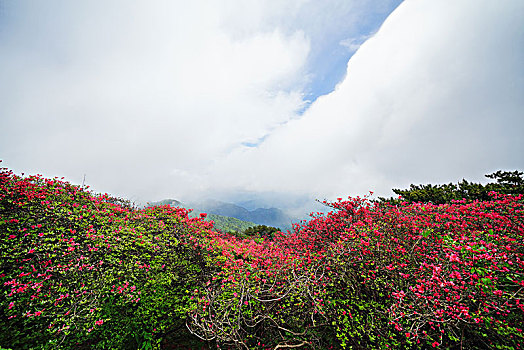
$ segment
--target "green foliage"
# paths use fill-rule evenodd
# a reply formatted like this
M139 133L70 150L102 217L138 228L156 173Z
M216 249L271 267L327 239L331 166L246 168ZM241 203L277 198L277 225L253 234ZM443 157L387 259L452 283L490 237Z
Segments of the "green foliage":
M188 218L187 211L166 207L135 209L127 201L103 195L94 195L81 188L56 180L44 179L38 176L21 178L2 168L0 179L0 284L3 301L0 311L0 346L27 349L85 348L116 349L158 348L163 338L183 324L191 304L188 291L198 287L201 280L200 276L207 268L207 261L198 247L190 246L188 241L207 229L202 220ZM189 340L190 335L183 331Z
M450 183L449 184L437 185L428 184L424 185L417 185L411 184L409 189L403 190L393 188L393 192L400 196L400 199L388 198L390 199L380 198L381 202L399 203L400 201L415 202L430 202L434 204L440 204L449 203L454 200L465 200L470 201L475 200L484 201L493 199L489 193L494 192L513 195L524 194L524 183L523 172L517 171L510 172L506 171L498 171L484 176L488 178L498 180L495 182L491 182L485 185L469 182L464 179L456 184Z
M189 214L190 217L198 217L202 214L206 221L212 221L214 229L223 232L235 234L241 234L241 232L251 227L256 225L255 223L238 219L233 217L215 214L195 212L191 211ZM165 199L160 201L149 203L147 205L153 207L167 205L174 207L185 207L182 203L176 200L172 199Z
M259 225L251 227L250 227L244 230L243 234L248 237L259 237L270 240L273 238L274 234L281 231L279 228L263 225Z
M0 348L27 349L158 349L176 346L187 348L260 349L304 348L333 349L416 349L420 348L465 349L523 349L524 299L524 202L521 196L491 194L488 201L463 201L441 205L404 202L400 205L373 203L361 197L327 204L333 211L296 225L291 233L263 225L232 234L214 230L203 214L190 218L188 210L168 205L138 209L126 200L93 193L65 182L35 176L23 178L1 168L0 180ZM420 189L436 201L446 201L460 191L476 196L488 187L521 192L522 173L498 172L487 176L498 180L490 187L462 182L458 185Z
M215 229L222 232L235 233L239 233L251 227L255 226L255 223L250 222L231 217L214 214L207 214L207 220L212 221Z

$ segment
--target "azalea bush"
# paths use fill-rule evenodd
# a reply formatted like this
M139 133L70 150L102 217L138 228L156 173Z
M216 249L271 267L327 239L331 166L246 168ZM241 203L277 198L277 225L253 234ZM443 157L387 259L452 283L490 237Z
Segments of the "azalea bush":
M287 232L272 232L272 237L240 237L215 231L205 217L190 218L186 209L167 206L139 209L124 200L94 193L59 179L47 179L40 176L18 176L3 167L0 171L0 284L2 296L0 304L0 347L18 349L157 349L171 346L253 349L416 349L420 348L463 349L522 349L524 316L524 202L523 196L491 193L489 201L457 201L440 205L402 202L380 203L357 197L325 203L333 209L327 214L318 213Z
M221 269L206 281L204 288L194 291L194 297L198 303L196 308L191 312L188 325L192 332L201 338L215 342L219 347L252 348L270 349L277 348L311 346L318 348L333 348L337 344L336 336L323 307L322 296L326 291L325 269L323 257L315 253L299 254L292 248L279 243L290 242L285 234L280 234L281 241L259 242L252 239L244 239L223 235L215 235L207 242L213 261Z
M181 327L185 328L185 315L190 305L189 292L203 280L199 276L206 268L206 258L199 250L186 244L188 238L200 235L211 227L200 219L189 219L187 210L167 206L137 210L124 201L104 195L91 194L87 190L57 179L46 179L40 176L20 177L3 168L0 173L0 284L2 291L0 346L16 348L147 348L158 347L163 337Z
M331 213L318 215L302 225L296 225L293 232L276 234L273 241L260 243L250 240L240 240L229 237L215 237L209 241L207 249L214 252L216 264L223 269L206 283L204 290L194 291L200 305L191 316L193 330L204 339L212 339L225 346L230 345L247 348L285 348L298 347L323 348L336 347L360 349L407 348L482 348L521 349L524 342L522 330L524 319L523 299L524 295L524 205L522 197L492 194L493 200L486 202L458 202L442 205L404 203L399 206L371 202L361 197L327 204L334 209Z
M381 205L361 199L354 199L330 204L338 211L314 221L305 228L321 237L327 227L347 227L333 246L332 262L335 266L333 275L334 287L331 294L336 306L332 312L338 315L335 321L342 343L364 348L440 347L519 349L523 341L524 308L522 304L524 293L524 204L521 196L492 195L494 200L487 202L458 202L442 205L423 204Z

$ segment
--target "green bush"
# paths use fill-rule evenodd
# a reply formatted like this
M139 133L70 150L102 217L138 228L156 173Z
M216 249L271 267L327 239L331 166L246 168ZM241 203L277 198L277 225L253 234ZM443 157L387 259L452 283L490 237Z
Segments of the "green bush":
M138 210L125 200L91 193L84 189L56 179L45 179L40 176L20 177L3 168L0 173L0 311L0 347L18 349L155 349L169 346L265 349L301 348L336 349L417 349L421 348L464 349L521 349L524 342L524 197L491 193L489 201L460 201L443 204L398 202L394 204L374 202L357 197L326 204L334 210L297 225L292 232L271 231L271 239L245 235L241 237L215 231L202 217L190 218L186 209L163 206Z
M0 277L3 299L0 317L0 345L23 349L90 348L117 349L158 348L163 338L185 322L185 316L190 307L189 294L201 281L207 262L199 249L186 243L210 227L198 219L189 219L186 210L166 206L139 210L120 200L104 195L94 195L81 188L56 179L51 180L36 176L24 178L16 176L5 168L0 172L0 210L1 254Z

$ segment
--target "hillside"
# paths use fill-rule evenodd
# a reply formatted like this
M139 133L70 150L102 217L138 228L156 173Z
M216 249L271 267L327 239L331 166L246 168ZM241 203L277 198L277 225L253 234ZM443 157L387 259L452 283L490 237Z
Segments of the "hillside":
M214 200L209 200L194 202L189 201L183 202L172 199L165 199L160 201L148 203L154 206L168 204L172 206L181 206L185 208L193 210L194 215L201 213L206 213L213 216L219 230L228 225L228 220L231 225L245 228L257 225L263 225L281 228L283 230L291 229L292 222L297 221L286 214L283 210L276 208L257 208L253 210L249 210L237 204ZM241 221L239 222L226 219L229 218L234 218Z
M148 203L148 206L154 207L156 206L169 205L173 207L181 207L192 210L189 214L190 217L199 217L202 212L207 214L205 218L206 221L212 221L215 229L224 232L241 232L251 227L256 226L256 223L241 220L234 217L227 216L210 213L208 213L202 210L195 210L185 205L179 201L172 199L165 199L160 201Z
M209 214L213 214L236 218L243 221L252 222L258 225L264 225L278 227L284 230L291 228L293 219L284 213L281 209L275 208L257 208L253 210L248 210L241 206L231 203L214 200L208 200L204 201L191 203L196 210L208 213Z
M170 349L174 348L255 349L311 348L326 349L523 349L524 299L524 196L491 193L489 201L460 201L442 204L404 202L397 204L373 202L360 197L324 203L333 210L295 226L292 232L272 232L271 240L240 237L216 231L201 216L190 218L186 209L164 206L136 208L124 200L89 192L86 188L39 176L19 177L3 167L0 172L0 303L0 349Z
M229 217L215 214L208 214L205 221L213 221L215 229L224 232L242 232L251 227L257 226L252 222L243 221L233 217Z

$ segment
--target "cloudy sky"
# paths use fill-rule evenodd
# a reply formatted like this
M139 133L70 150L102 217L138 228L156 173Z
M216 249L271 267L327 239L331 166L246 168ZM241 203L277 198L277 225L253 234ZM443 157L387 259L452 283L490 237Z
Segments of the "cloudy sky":
M61 176L78 185L84 179L97 192L107 192L142 202L164 198L221 197L258 196L330 198L374 192L390 196L390 190L414 183L443 183L465 179L481 181L484 174L500 169L524 170L524 1L520 0L334 0L84 1L5 1L0 2L0 157L2 164L18 173L41 173L48 177Z

